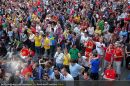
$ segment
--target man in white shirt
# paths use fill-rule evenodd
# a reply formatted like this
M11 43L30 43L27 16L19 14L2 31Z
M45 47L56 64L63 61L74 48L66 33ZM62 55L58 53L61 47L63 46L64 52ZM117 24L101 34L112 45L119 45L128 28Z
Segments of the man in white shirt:
M91 23L87 30L90 36L91 34L91 37L94 33L94 28Z
M98 53L98 55L103 56L104 54L104 50L102 49L106 46L105 45L103 42L103 38L100 38L99 42L95 42L96 46L96 49Z
M58 46L57 51L54 56L54 58L56 62L56 67L60 69L63 67L63 61L64 55L61 51L61 47L59 47Z
M78 62L79 64L85 68L85 72L88 72L89 66L89 58L88 58L85 56L81 56L81 57Z
M62 73L64 78L62 79L65 81L73 81L75 79L67 72L66 68L62 68L61 73Z
M96 48L97 54L98 52L98 57L100 60L100 67L99 71L101 71L103 60L104 52L105 44L103 43L103 39L102 36L99 40L99 42L95 42Z
M74 32L77 34L80 34L80 31L79 26L77 26L74 28Z
M80 42L83 43L87 41L88 39L88 35L89 34L85 33L82 35L81 36Z
M109 26L108 22L105 22L104 28L103 32L105 32L109 31L110 25Z

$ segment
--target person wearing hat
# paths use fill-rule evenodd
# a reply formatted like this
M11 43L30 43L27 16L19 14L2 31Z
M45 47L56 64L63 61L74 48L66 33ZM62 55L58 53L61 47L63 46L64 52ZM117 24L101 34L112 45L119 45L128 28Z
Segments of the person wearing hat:
M114 58L113 57L114 61L114 64L113 64L117 74L118 79L120 79L121 71L121 65L123 58L123 51L121 47L121 45L118 41L117 43L116 41L114 50L113 54Z

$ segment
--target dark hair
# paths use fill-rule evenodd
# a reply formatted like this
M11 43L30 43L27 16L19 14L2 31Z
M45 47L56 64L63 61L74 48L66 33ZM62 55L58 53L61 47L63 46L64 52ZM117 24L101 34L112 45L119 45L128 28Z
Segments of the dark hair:
M82 75L87 74L88 76L91 75L87 72L85 70L82 74Z
M78 61L71 59L70 63L71 62L72 63L76 63Z
M93 50L92 54L93 52L93 56L97 57L98 55L97 50Z
M65 69L63 70L67 72L67 70L65 66L61 69Z
M58 70L58 71L60 70L56 67L54 67L54 70Z

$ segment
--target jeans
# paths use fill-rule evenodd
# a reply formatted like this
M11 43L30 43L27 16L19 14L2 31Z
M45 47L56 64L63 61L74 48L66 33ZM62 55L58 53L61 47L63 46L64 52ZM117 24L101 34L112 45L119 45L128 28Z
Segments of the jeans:
M46 48L44 54L45 58L49 56L50 52L50 49L47 49L46 51Z
M116 69L116 73L119 74L121 74L121 61L114 61L114 69Z
M110 62L109 62L105 60L104 59L103 71L105 71L108 66L109 63L110 65Z
M53 57L55 53L56 47L56 45L52 45L50 49L50 56Z
M56 63L56 67L59 69L63 68L63 64L61 63Z
M35 51L37 55L41 55L41 47L39 47L35 46Z

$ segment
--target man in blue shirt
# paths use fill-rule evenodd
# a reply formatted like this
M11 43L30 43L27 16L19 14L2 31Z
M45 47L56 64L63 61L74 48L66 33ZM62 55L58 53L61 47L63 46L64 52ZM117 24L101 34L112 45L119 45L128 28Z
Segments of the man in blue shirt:
M99 70L100 65L100 61L97 55L97 51L94 51L92 57L92 58L90 62L91 70L90 68L91 71L90 76L92 80L98 80L99 76L98 72Z
M70 73L74 79L75 80L79 80L79 75L83 73L81 72L83 72L85 68L76 63L76 60L72 60L70 66L69 64Z
M124 44L125 43L127 39L128 35L128 33L125 28L122 28L122 31L120 31L119 35L121 42L122 40Z
M64 77L63 76L59 71L57 67L56 68L55 66L54 71L51 76L51 78L50 76L51 80L63 80Z

